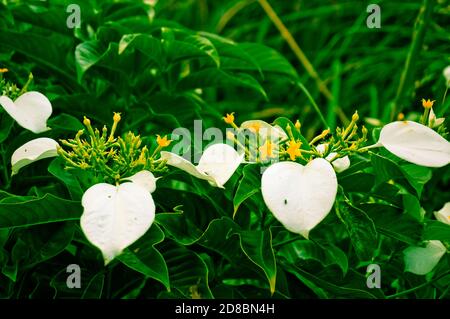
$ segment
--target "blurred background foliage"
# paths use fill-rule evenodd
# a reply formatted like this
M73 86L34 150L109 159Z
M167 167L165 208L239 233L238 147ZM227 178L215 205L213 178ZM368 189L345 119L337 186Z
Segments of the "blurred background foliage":
M0 2L0 67L8 68L7 79L24 86L30 72L35 76L29 89L40 91L51 99L54 111L47 136L58 138L72 136L81 126L80 119L86 114L98 127L110 123L113 111L122 112L121 132L131 131L141 134L149 144L155 134L167 134L177 127L193 128L194 120L203 119L203 127L225 127L221 117L227 112L236 112L238 122L255 118L270 121L282 116L301 121L307 138L324 129L310 101L297 84L302 83L319 106L330 127L345 124L356 109L368 127L377 127L397 117L400 110L409 118L416 119L422 111L421 98L436 100L435 109L438 116L446 116L450 98L442 103L446 85L442 72L450 62L450 4L445 0L427 1L293 0L289 1L215 0L103 1L4 1ZM431 175L431 170L405 164L386 154L371 159L355 158L356 167L339 176L340 184L353 201L363 205L365 191L385 202L358 207L363 211L356 220L341 223L335 214L330 214L312 235L313 241L297 240L277 223L266 209L258 189L258 168L250 166L236 174L223 192L182 174L159 182L154 201L158 204L156 223L149 232L111 266L104 268L98 251L87 242L71 213L80 214L79 191L74 191L73 176L67 176L56 159L47 171L48 160L25 169L9 186L7 173L2 182L10 187L0 192L0 266L0 296L20 298L37 297L115 298L156 297L221 298L269 297L276 279L275 297L309 298L411 296L403 292L412 287L424 286L411 292L417 297L448 297L447 260L439 264L432 285L423 277L403 273L402 249L423 239L448 239L448 229L435 223L424 227L419 205L427 211L427 218L449 200L449 168L441 168ZM14 150L34 136L14 125L9 117L1 110L0 139L3 171L8 173L7 161ZM386 270L384 290L369 290L365 285L365 266L374 260ZM67 289L65 265L79 263L83 272L82 290ZM423 5L431 7L423 39L413 40L416 20ZM371 29L366 26L367 6L377 2L381 8L381 29ZM67 5L77 3L81 9L81 27L73 29L67 27ZM398 88L413 41L419 41L420 49L412 58L400 99ZM367 231L366 237L358 239L368 247L366 253L357 249L347 227ZM48 216L48 221L63 220L67 222L39 225L45 217L35 217L35 212L61 210L62 206L66 215ZM35 198L25 222L9 214L26 210L14 204ZM374 173L397 176L404 194L388 180L375 180ZM274 23L279 17L286 28L281 33ZM232 213L239 209L236 220L231 219Z

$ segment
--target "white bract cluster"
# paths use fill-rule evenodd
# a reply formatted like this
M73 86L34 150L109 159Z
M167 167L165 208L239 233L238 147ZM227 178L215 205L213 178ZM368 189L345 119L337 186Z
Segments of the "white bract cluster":
M335 171L342 172L351 165L348 156L335 159L337 153L331 153L325 159L317 158L304 165L291 161L278 162L271 165L264 171L261 181L261 191L265 203L274 216L288 230L308 238L310 231L320 223L330 212L335 202L338 185ZM102 251L106 265L147 231L154 221L155 207L151 194L156 188L156 179L150 171L141 171L120 185L101 183L91 187L83 194L82 203L84 210L81 220L81 226L88 239ZM384 147L399 158L418 165L430 167L441 167L450 163L450 143L430 127L411 121L397 121L382 127L378 143L365 148ZM172 152L161 151L161 159L169 165L179 168L197 178L208 181L212 186L222 189L246 157L227 144L215 144L206 148L197 165ZM52 111L50 101L39 92L27 92L13 102L8 97L0 96L0 104L21 126L35 133L40 133L48 130L47 121ZM429 241L425 247L411 247L404 251L406 270L418 274L425 274L435 266L446 250L440 241ZM28 142L15 151L11 159L13 175L17 173L22 167L40 159L57 156L58 143L51 139L43 137ZM268 142L287 138L286 134L280 127L271 125L263 121L248 121L241 124L240 129L249 129L258 134L260 140ZM437 219L445 223L450 224L449 213L450 206L448 202L442 210L435 213ZM326 151L327 145L323 144L315 147L321 155ZM433 124L442 124L443 119L436 119L434 114Z
M129 181L118 185L113 185L105 183L99 183L89 188L82 197L83 214L80 221L82 229L89 241L101 250L106 265L121 253L124 249L141 237L152 225L155 215L155 205L151 195L156 188L156 179L150 171L141 171L125 180ZM13 102L6 96L0 97L0 103L7 112L18 124L34 133L41 133L48 130L47 121L53 111L50 101L42 94L38 92L29 92L22 95ZM41 159L58 156L57 151L58 143L51 138L41 137L30 141L18 148L12 155L11 162L13 175L18 173L20 169L29 164Z

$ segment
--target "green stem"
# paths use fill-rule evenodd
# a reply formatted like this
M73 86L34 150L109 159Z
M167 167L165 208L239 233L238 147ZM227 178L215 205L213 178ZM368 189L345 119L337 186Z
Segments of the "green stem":
M298 82L296 82L296 84L305 94L313 106L315 110L316 111L325 127L325 128L329 128L329 126L322 113L320 109L314 100L309 92L302 83Z
M393 299L411 293L429 285L437 281L450 274L450 272L447 272L425 283L407 290L392 295L386 296L386 299Z
M404 97L411 87L410 85L413 81L415 65L416 61L418 58L422 47L433 9L435 4L435 0L423 0L423 3L418 14L415 25L412 37L412 43L408 53L397 91L393 106L391 110L391 116L390 114L391 121L395 118L396 114L402 111Z

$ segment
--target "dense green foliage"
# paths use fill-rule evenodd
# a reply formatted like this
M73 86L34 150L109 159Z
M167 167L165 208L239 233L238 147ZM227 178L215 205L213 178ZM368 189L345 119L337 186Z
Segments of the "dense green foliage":
M412 60L402 95L397 92L413 37L414 24L423 1L375 1L381 5L382 26L379 30L366 28L367 2L354 0L336 1L269 1L307 56L321 80L312 78L257 1L161 0L153 7L134 1L76 1L81 7L81 28L70 29L66 26L68 0L50 1L13 1L0 3L0 68L8 68L3 77L23 87L31 71L34 78L27 89L44 93L52 101L53 113L48 125L53 129L41 135L57 139L72 138L82 126L83 115L89 117L96 126L110 125L113 112L122 112L118 135L130 131L141 136L144 143L154 148L156 134L167 135L180 126L193 131L194 120L202 119L204 127L226 128L221 116L235 111L239 121L258 118L270 122L300 119L304 137L309 140L326 128L306 94L310 94L321 110L330 128L347 125L355 109L372 134L368 136L371 145L377 141L380 126L389 122L401 111L410 119L418 121L423 109L420 102L422 98L436 99L435 110L437 117L448 117L449 98L442 104L447 85L441 71L449 64L449 30L450 6L443 1L433 1L432 13L420 51ZM351 156L352 166L338 175L339 193L334 210L311 232L309 240L288 231L273 217L262 199L260 189L261 173L259 164L241 166L222 190L206 183L174 169L160 179L153 195L156 205L156 219L149 231L106 267L99 250L89 243L80 228L81 198L87 187L80 172L73 174L65 169L61 158L42 160L21 170L20 174L11 177L10 157L16 148L37 136L17 126L4 110L0 110L0 298L393 298L449 298L450 254L446 253L431 273L421 276L406 272L403 251L410 246L421 246L425 240L439 240L450 245L450 226L436 220L433 214L449 201L450 166L434 169L418 166L399 159L385 150ZM381 265L382 289L369 289L366 285L366 269L369 264ZM79 264L82 270L82 289L69 289L66 284L68 264ZM319 91L319 81L328 88L329 95Z

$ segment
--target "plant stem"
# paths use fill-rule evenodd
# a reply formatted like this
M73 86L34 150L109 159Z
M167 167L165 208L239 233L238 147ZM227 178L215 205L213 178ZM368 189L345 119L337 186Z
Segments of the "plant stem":
M302 83L298 82L297 81L297 86L303 91L313 106L318 115L319 115L320 119L326 128L330 127L329 126L322 113L320 109L314 100L309 92L304 86Z
M416 20L412 37L412 41L401 76L395 99L391 111L390 117L391 121L395 118L396 114L402 111L404 97L411 87L411 83L413 80L415 68L415 64L423 45L426 32L436 0L424 0Z
M420 289L429 285L437 281L450 274L450 272L447 272L427 282L420 285L404 291L392 295L386 296L386 299L391 299L396 298L400 296L406 295Z
M267 0L257 0L269 18L278 30L307 72L315 81L318 88L321 93L330 101L334 100L333 94L330 92L325 83L320 77L314 67L298 44L289 30L284 24ZM343 123L345 124L349 121L340 107L336 105L335 111L338 115Z

